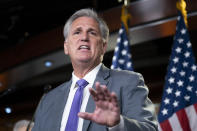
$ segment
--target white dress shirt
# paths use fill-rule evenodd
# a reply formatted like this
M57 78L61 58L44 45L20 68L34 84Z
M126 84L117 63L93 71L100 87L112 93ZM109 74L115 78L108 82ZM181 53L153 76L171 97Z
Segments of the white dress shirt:
M76 83L79 79L73 72L72 75L72 82L69 94L66 105L65 106L62 118L61 124L60 131L65 131L66 125L71 107L74 96L77 89L77 87ZM89 88L92 88L98 72L102 64L101 63L97 66L91 71L87 74L85 75L83 79L85 79L89 84L84 88L83 93L83 98L81 107L80 112L85 112L86 106L87 105L90 94L89 92ZM121 120L120 124L115 126L116 127L110 128L109 129L109 130L114 131L117 129L123 128L124 124L123 123L123 119L121 115ZM82 131L83 124L84 120L81 118L79 118L77 131Z

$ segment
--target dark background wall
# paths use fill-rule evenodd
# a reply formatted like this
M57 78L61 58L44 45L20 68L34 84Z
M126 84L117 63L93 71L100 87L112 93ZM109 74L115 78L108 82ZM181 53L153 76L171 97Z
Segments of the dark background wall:
M13 125L17 120L24 119L31 119L33 115L38 103L46 88L50 86L54 88L58 85L70 79L72 70L69 58L63 54L63 44L64 40L62 32L63 25L68 17L76 10L82 8L91 7L98 11L101 16L105 19L110 29L110 39L107 52L103 62L107 67L110 67L113 55L113 50L116 44L117 32L120 27L120 23L121 5L124 3L119 3L115 0L81 0L67 1L59 0L54 2L48 1L41 1L8 0L0 0L0 15L1 19L0 24L0 105L0 131L11 131ZM130 45L134 69L136 71L141 73L144 77L146 83L150 91L149 96L154 103L159 103L161 99L163 89L164 81L174 36L177 16L176 0L138 0L130 2L128 11L132 16L129 25L129 36L131 45ZM193 46L193 50L196 57L197 57L197 37L197 1L186 0L187 4L188 18L188 27L190 35L190 39ZM5 108L9 106L12 110L12 113L8 114L5 113ZM51 61L53 65L51 67L47 67L44 65L46 61Z

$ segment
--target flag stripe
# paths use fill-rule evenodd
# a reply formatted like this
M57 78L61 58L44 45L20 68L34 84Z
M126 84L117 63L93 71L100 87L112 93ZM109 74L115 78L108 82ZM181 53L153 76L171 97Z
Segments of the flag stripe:
M180 124L181 124L178 119L177 114L173 114L172 117L169 118L169 122L173 131L182 131L182 128Z
M162 131L162 129L159 123L158 128L159 129L157 130Z
M178 117L179 122L181 123L181 128L182 126L183 131L191 131L188 118L184 109L182 109L176 112L176 113Z
M168 120L165 121L161 123L160 122L160 126L162 130L163 131L172 131L171 125L170 124Z
M185 109L187 116L189 120L189 124L192 131L195 131L193 130L197 129L197 123L196 125L197 119L197 114L195 110L195 107L192 105L190 106Z
M197 102L195 105L194 103L194 108L197 114Z

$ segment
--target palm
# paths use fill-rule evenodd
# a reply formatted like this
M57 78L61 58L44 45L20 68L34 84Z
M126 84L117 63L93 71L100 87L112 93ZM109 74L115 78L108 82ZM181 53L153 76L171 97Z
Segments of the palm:
M95 102L96 106L96 107L93 113L89 113L83 112L85 113L79 113L79 116L85 119L87 119L99 124L105 125L109 127L111 127L119 123L120 119L120 113L118 104L117 99L115 93L111 93L108 91L106 86L100 86L100 85L97 81L96 86L96 90L90 89L90 92Z

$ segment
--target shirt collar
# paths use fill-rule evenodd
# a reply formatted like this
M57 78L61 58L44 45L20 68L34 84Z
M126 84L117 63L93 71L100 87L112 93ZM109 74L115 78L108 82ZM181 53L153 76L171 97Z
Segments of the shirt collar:
M96 77L96 76L98 72L101 67L102 63L101 63L98 65L92 70L86 74L83 78L84 79L92 86ZM72 76L72 83L76 83L80 78L77 77L74 73L73 71Z

